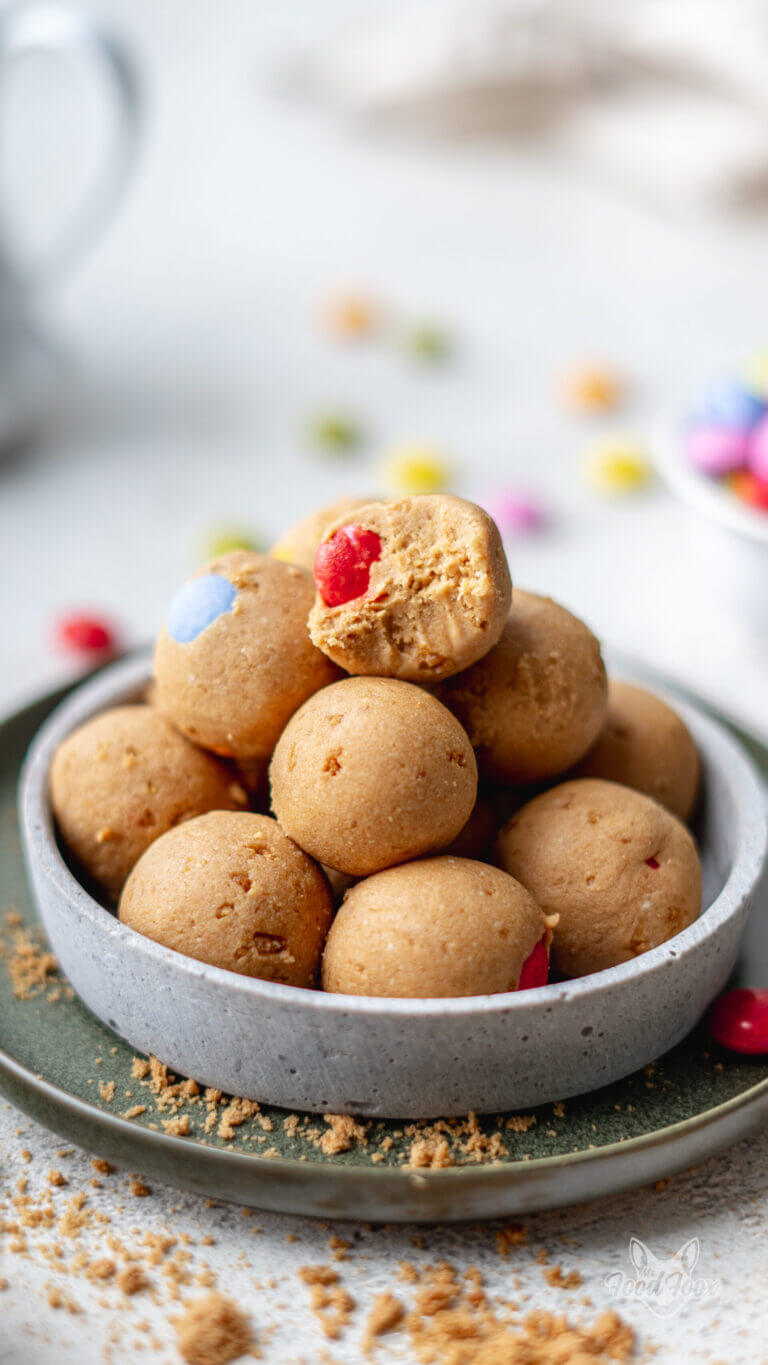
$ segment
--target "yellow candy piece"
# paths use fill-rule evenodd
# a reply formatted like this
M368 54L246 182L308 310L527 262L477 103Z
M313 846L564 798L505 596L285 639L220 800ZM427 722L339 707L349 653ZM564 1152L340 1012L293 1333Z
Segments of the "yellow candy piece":
M383 473L389 485L396 491L408 494L424 494L444 491L450 479L450 470L445 461L431 448L414 444L402 446L391 453L385 463Z
M652 477L652 468L648 459L638 447L626 442L603 443L588 453L584 462L584 474L588 483L599 491L614 494L630 493L644 487Z
M754 355L747 364L744 373L745 381L753 392L763 397L768 397L768 351L763 351Z
M290 546L284 549L278 546L270 551L270 557L289 563L293 562L290 553Z
M362 295L349 294L337 296L328 300L322 311L321 320L327 332L341 338L353 338L366 336L375 330L378 323L378 309L372 300Z
M573 412L582 413L590 413L610 410L618 406L624 395L624 386L619 376L606 367L598 365L583 365L572 368L560 378L559 389L560 398L564 407Z

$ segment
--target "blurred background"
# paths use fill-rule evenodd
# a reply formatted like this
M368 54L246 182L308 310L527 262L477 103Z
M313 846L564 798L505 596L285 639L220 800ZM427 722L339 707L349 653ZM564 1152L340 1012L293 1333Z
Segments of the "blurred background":
M165 0L101 0L73 12L0 9L0 701L7 709L91 665L99 634L71 628L82 615L129 648L153 636L173 589L225 540L268 546L297 517L343 494L447 487L499 512L515 582L562 599L613 646L649 662L768 734L768 511L737 505L731 489L680 475L680 420L711 381L734 375L760 394L768 374L768 3L628 0L622 5L514 0L367 1Z

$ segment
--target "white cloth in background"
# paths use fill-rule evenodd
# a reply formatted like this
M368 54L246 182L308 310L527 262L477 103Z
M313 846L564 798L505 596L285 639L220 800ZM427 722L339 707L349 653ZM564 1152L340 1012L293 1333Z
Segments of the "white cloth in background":
M768 208L768 0L472 0L437 0L424 6L411 3L297 58L290 72L293 88L320 98L351 118L437 137L481 137L536 144L588 166L616 182L662 203L723 208Z

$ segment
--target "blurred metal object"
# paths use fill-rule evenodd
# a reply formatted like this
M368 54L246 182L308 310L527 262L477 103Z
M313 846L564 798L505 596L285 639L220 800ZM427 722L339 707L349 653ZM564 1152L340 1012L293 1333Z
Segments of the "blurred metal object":
M66 367L35 322L35 306L40 289L58 279L93 242L117 206L135 159L139 128L140 99L135 67L119 39L92 17L57 5L33 3L11 7L0 12L0 91L8 68L18 60L32 54L51 54L65 62L84 60L96 69L114 101L114 129L112 140L95 180L77 210L46 254L24 262L12 246L8 229L10 219L8 187L0 183L0 453L24 437L34 417Z

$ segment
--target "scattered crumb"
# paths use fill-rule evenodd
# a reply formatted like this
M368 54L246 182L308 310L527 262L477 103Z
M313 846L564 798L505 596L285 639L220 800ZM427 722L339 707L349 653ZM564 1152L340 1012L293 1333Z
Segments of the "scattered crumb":
M335 1155L351 1149L355 1142L364 1143L366 1139L366 1128L349 1115L325 1114L324 1119L329 1128L322 1136L319 1145L322 1151L327 1155Z
M147 1288L148 1281L144 1271L139 1265L132 1263L123 1268L117 1275L117 1285L125 1295L132 1296Z
M384 1292L376 1296L370 1309L366 1325L366 1330L362 1345L365 1352L369 1353L375 1344L375 1339L380 1336L397 1328L404 1318L405 1312L402 1302L389 1292Z
M179 1355L190 1365L224 1365L239 1358L251 1350L254 1340L249 1316L231 1299L217 1292L213 1292L203 1298L192 1301L174 1324L177 1332Z
M559 1288L570 1289L578 1287L582 1284L582 1278L580 1273L576 1268L565 1274L561 1266L556 1264L550 1267L544 1271L544 1277L548 1284L555 1288Z

